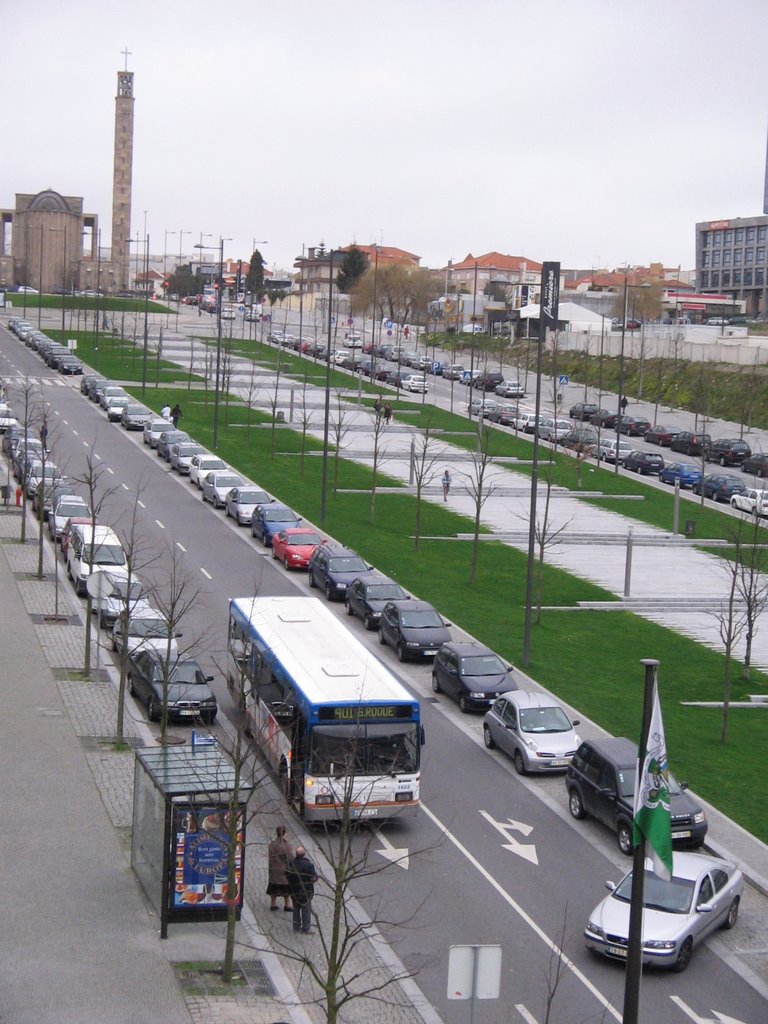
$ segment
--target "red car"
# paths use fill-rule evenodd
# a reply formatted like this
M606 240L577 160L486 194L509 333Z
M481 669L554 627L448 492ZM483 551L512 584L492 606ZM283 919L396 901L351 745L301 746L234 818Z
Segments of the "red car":
M316 547L324 542L319 534L309 529L296 527L285 529L275 534L272 539L272 558L282 561L286 569L299 568L307 568L309 560Z
M646 430L644 436L645 442L654 443L663 446L670 446L675 435L680 432L679 428L666 426L660 424L656 424L651 428Z

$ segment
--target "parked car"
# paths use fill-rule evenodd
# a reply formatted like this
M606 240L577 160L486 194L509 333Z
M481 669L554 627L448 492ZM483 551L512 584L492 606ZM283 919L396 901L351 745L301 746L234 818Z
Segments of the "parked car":
M203 502L210 501L214 508L225 508L227 494L232 488L244 486L245 482L241 476L228 469L223 470L213 470L208 472L203 479L201 489Z
M105 409L106 409L107 417L110 422L121 422L124 409L131 404L132 400L127 394L122 396L112 396L107 399Z
M425 394L428 392L429 386L425 376L421 374L403 374L399 383L401 388L412 393L420 393Z
M672 878L668 881L646 868L643 888L642 965L669 968L679 973L688 968L694 948L708 935L720 928L728 930L736 925L743 889L743 873L731 862L702 854L674 852ZM584 933L586 948L605 957L627 963L633 873L629 872L617 885L606 883L610 893L590 914Z
M700 469L688 463L668 463L659 473L659 477L660 481L673 485L678 481L681 488L688 487L692 487L701 480L702 474Z
M500 405L495 399L486 398L482 395L477 395L472 397L470 404L470 410L473 414L478 415L482 412L483 417L496 413L500 409Z
M732 507L756 516L763 517L768 517L768 491L754 488L748 488L741 493L732 495L730 502Z
M642 475L655 474L659 474L664 467L664 460L662 456L656 453L638 450L633 450L623 457L622 464L625 469L630 470Z
M633 849L632 832L634 792L638 751L636 743L624 738L602 738L582 742L567 769L565 780L570 813L577 820L589 815L616 832L619 847L623 853L630 855ZM669 794L673 845L699 847L703 843L707 830L706 816L703 807L669 774Z
M190 461L190 482L200 489L202 486L202 480L208 472L216 470L224 470L229 468L225 462L219 457L209 452L204 452L194 456Z
M218 708L216 698L207 684L213 680L213 676L205 676L198 663L192 658L180 658L167 665L165 659L153 651L143 650L129 656L127 677L130 694L146 704L149 721L160 721L164 700L166 695L168 718L174 720L199 721L209 725L215 720Z
M398 600L387 602L381 612L378 631L379 644L390 646L396 651L398 659L402 662L410 659L434 657L439 649L451 639L448 627L452 624L444 620L431 604L424 601L410 600Z
M598 450L598 458L603 461L610 462L617 462L617 452L619 463L633 450L629 442L622 440L617 441L615 437L602 437L599 443Z
M99 401L100 407L104 410L108 410L108 400L112 398L125 398L130 402L132 400L123 387L109 383L101 389L99 396Z
M295 527L282 530L274 534L272 538L272 558L283 562L284 567L288 570L295 568L307 568L311 557L316 547L324 542L319 533L309 529Z
M258 505L269 504L275 499L261 488L245 484L234 487L226 494L224 507L226 516L234 518L238 525L248 526L251 522L254 509Z
M143 442L153 449L156 449L160 438L161 434L169 429L169 421L163 418L157 417L146 420L143 429Z
M707 474L691 487L693 492L709 498L716 502L721 501L729 502L734 495L743 493L746 489L743 479L733 474Z
M308 580L310 588L321 588L329 601L345 599L347 586L357 578L372 571L373 567L352 550L330 544L316 546L308 564Z
M500 383L495 386L495 393L501 397L508 398L519 398L525 396L525 389L522 383L516 379L503 379Z
M753 453L742 463L742 469L744 473L751 474L757 477L768 477L768 453Z
M54 503L48 518L48 529L51 540L55 543L60 543L61 534L68 519L72 517L81 517L87 520L91 513L87 501L83 498L74 494L60 495Z
M145 406L139 403L132 402L123 408L121 420L122 426L127 430L144 430L145 424L154 418L154 414Z
M191 440L189 436L186 432L170 427L160 434L155 450L158 457L163 459L167 462L170 462L170 450L173 445L182 442Z
M126 627L125 616L119 614L114 622L112 630L112 650L121 654L126 649L129 655L144 651L154 651L163 659L169 657L175 660L180 656L177 641L183 634L171 631L167 619L148 602L140 600L130 608Z
M537 419L535 414L530 412L519 412L516 416L513 423L516 429L528 434L533 434L536 430L536 425Z
M448 380L460 380L463 378L465 371L463 364L451 364L443 370L443 377Z
M149 605L148 594L144 585L134 574L130 577L122 572L117 573L104 569L96 569L92 575L100 580L96 596L92 598L92 612L97 615L100 626L110 629L116 620L127 611L129 615L137 608Z
M650 421L642 417L632 417L622 416L620 420L619 427L620 432L629 436L639 437L644 436L646 431L652 427Z
M439 648L433 662L432 671L432 687L435 693L444 692L458 702L460 710L465 713L471 710L486 710L500 694L517 688L512 675L513 667L507 664L487 646L477 642L448 642Z
M496 387L502 384L504 380L503 374L499 372L481 371L472 381L472 387L487 392L491 392L495 391Z
M597 449L598 439L598 433L591 427L583 427L570 430L560 439L560 444L562 448L576 450L583 452L587 450L591 451Z
M700 457L705 455L711 443L711 435L704 433L696 433L688 431L679 431L672 439L670 443L670 450L680 452L687 455Z
M503 425L512 425L518 413L519 409L517 404L503 403L498 405L496 409L490 409L484 413L484 417L491 422L497 422Z
M59 372L63 375L79 375L83 373L83 363L79 358L71 354L61 357L58 363Z
M586 421L597 415L601 411L596 403L591 403L579 402L570 407L569 414L570 418L582 421Z
M739 439L723 438L717 438L711 442L706 451L706 460L710 462L717 462L721 467L732 466L741 466L751 455L751 449L745 441Z
M69 541L66 551L67 574L72 582L78 595L84 595L86 591L87 579L91 571L97 568L108 568L112 571L122 571L127 574L125 553L116 534L108 527L100 525L93 526L89 523L74 526L69 535Z
M273 535L287 528L298 528L301 523L301 518L292 510L286 506L276 503L257 506L253 512L251 522L251 535L260 539L265 548L271 547Z
M537 430L539 437L552 443L556 443L563 437L570 432L571 424L569 420L563 419L555 419L547 416L540 418Z
M646 442L657 444L661 446L670 446L673 438L680 432L679 428L657 424L645 431L644 438Z
M520 774L566 770L581 741L574 728L580 724L578 719L570 720L561 706L546 693L535 691L517 690L500 695L487 712L483 722L484 743L488 749L499 748L512 758L516 771Z
M61 470L52 462L44 463L32 458L25 467L23 478L25 482L27 497L32 500L39 486L54 487L62 478Z
M409 600L409 596L400 585L385 575L374 570L354 580L347 588L345 600L346 615L360 617L366 630L373 630L377 628L384 605L389 601Z
M600 407L597 412L590 417L590 422L593 426L597 426L603 428L613 428L615 431L617 413Z
M188 475L190 471L191 461L194 456L204 454L207 450L202 446L193 441L184 441L173 444L170 449L169 463L171 470L175 470L181 475Z

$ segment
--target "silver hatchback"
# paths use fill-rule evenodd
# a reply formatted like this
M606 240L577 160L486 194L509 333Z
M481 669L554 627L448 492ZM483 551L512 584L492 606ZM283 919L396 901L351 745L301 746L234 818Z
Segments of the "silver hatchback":
M484 717L483 729L485 745L489 749L499 748L512 757L517 773L561 771L567 768L581 741L573 728L579 724L579 719L571 721L561 706L545 693L533 691L518 690L505 693L498 697Z

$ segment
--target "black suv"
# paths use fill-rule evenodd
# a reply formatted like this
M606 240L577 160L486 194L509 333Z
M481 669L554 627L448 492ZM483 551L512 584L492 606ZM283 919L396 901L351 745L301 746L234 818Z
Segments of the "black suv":
M181 658L170 663L167 675L167 706L169 719L211 724L217 716L217 699L208 685L214 676L205 676L195 659ZM129 656L127 674L130 693L146 704L149 721L159 721L162 713L165 672L165 659L155 651L143 650Z
M652 474L659 474L665 465L663 457L657 453L638 450L632 450L622 461L624 468L643 475Z
M601 411L596 403L577 403L569 409L569 418L576 419L582 421L590 420L593 416L598 415Z
M626 738L607 738L582 742L567 770L565 779L570 813L577 819L590 815L616 832L619 846L623 853L631 856L634 792L638 753L637 745ZM677 846L700 847L706 835L707 825L704 809L685 790L687 784L679 785L670 772L669 783L672 841Z
M348 586L359 577L371 572L373 568L352 550L330 545L321 545L315 549L308 563L308 581L311 588L319 587L324 590L326 597L329 601L345 599Z
M488 392L493 392L504 380L503 374L498 372L481 372L472 382L472 387Z
M707 449L706 456L707 461L719 463L721 467L730 466L741 466L752 454L749 446L745 441L738 439L720 438L714 440Z
M679 431L672 439L670 445L670 450L680 452L692 456L700 456L705 455L711 444L711 435L703 433L695 433L687 431Z

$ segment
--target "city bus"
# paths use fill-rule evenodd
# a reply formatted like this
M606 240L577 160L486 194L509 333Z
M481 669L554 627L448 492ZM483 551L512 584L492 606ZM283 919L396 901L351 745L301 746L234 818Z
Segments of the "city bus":
M316 597L251 597L230 599L229 614L227 681L231 693L245 714L246 731L270 765L279 774L286 798L308 822L340 820L348 806L350 819L379 819L414 815L419 805L420 759L424 737L418 702L387 668Z

